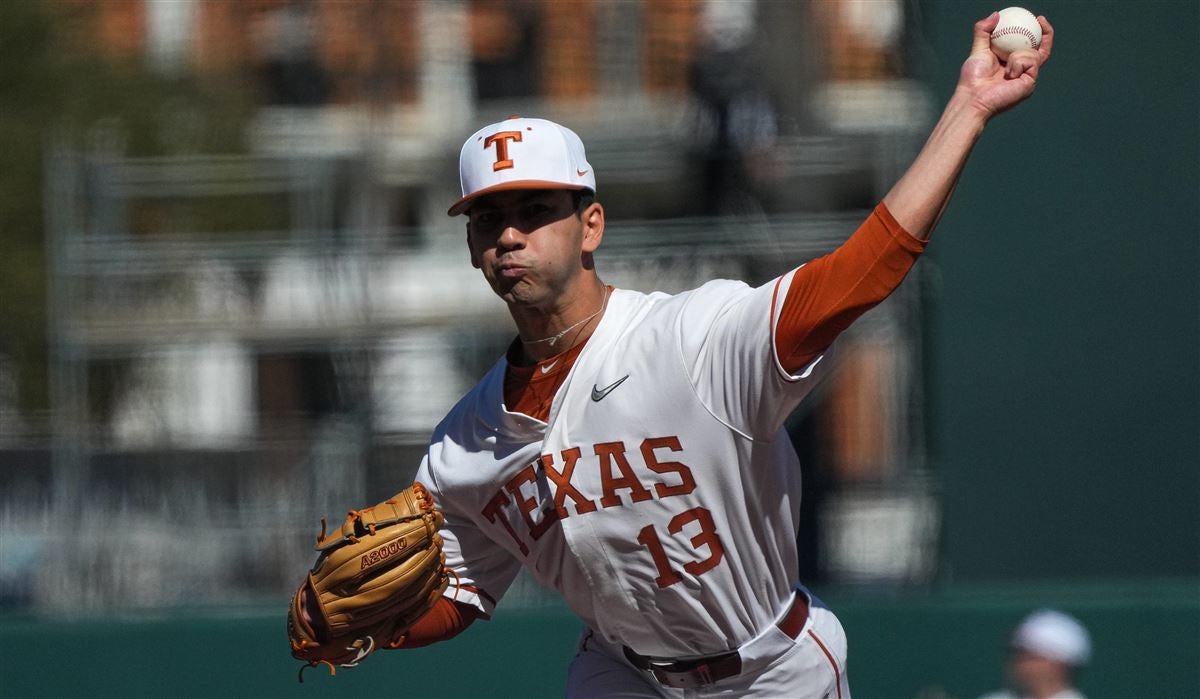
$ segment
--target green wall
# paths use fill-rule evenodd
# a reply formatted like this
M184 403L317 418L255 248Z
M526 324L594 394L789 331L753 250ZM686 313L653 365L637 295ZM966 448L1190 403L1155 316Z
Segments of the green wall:
M1050 2L1028 7L1047 16L1056 28L1055 52L1031 100L992 122L975 152L929 252L937 270L929 335L934 462L944 491L946 580L1200 576L1200 180L1200 60L1196 52L1200 4L1190 0L1152 2ZM973 1L923 3L929 78L941 101L948 97L969 42L972 23L1000 6Z
M304 685L295 680L300 664L289 657L284 630L285 599L266 609L174 613L169 616L81 621L39 621L0 617L0 696L10 699L41 697L80 698L302 697L309 698L382 696L419 699L485 697L524 699L562 696L566 667L574 652L579 623L559 604L535 609L501 606L492 622L478 622L452 642L410 651L385 651L372 656L358 668L340 670L335 678L322 668L308 669ZM1004 640L1011 627L1034 605L1055 605L1079 616L1094 635L1095 654L1079 685L1090 699L1193 699L1200 695L1200 601L1191 585L1124 584L1120 585L1021 585L959 586L952 590L879 597L857 597L817 590L841 617L850 639L849 676L857 699L973 699L1003 682Z

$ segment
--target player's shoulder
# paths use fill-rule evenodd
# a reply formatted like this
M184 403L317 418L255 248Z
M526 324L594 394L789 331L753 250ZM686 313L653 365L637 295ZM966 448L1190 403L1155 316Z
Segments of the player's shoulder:
M743 298L752 289L739 280L716 279L692 289L676 293L657 291L645 293L636 291L620 290L615 291L609 307L609 314L617 324L627 328L666 327L692 327L709 324L732 304Z
M686 293L696 297L705 298L715 296L739 296L750 291L751 287L743 281L732 279L715 279L709 281L698 287Z
M677 296L682 312L695 321L704 318L716 318L725 312L730 306L742 302L752 293L753 289L743 281L728 279L715 279Z
M660 291L642 292L618 289L614 294L622 294L633 307L654 307L664 309L687 305L697 302L709 302L721 298L734 299L750 291L750 287L744 281L729 279L714 279L694 288L673 294Z

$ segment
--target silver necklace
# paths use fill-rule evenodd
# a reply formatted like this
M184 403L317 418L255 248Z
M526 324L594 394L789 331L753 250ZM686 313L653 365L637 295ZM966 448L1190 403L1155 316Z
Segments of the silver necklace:
M537 340L529 341L522 340L522 344L526 345L535 344L546 342L552 347L567 333L573 329L593 319L603 311L606 305L609 289L606 284L604 291L604 296L600 307L596 312L585 318L575 323L554 335Z

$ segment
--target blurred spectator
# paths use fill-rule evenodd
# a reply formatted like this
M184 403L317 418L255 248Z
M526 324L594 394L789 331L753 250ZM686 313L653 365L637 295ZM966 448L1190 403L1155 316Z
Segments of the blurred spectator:
M710 0L704 4L700 20L701 43L709 49L698 53L691 67L690 84L704 111L698 137L702 139L703 215L747 213L746 199L753 199L753 184L747 166L747 158L773 144L778 133L775 109L760 85L761 66L754 51L755 39L756 5L752 3Z
M879 80L903 74L903 64L900 44L904 22L904 8L900 0L833 0L814 4L817 22L824 27L827 44L828 77L834 81Z
M495 0L475 0L469 7L472 65L477 99L482 100L528 97L538 94L540 89L539 59L541 50L537 28L538 19L537 6L526 0L518 2L499 2Z
M1091 647L1089 634L1083 625L1073 617L1057 611L1043 609L1030 614L1017 626L1012 635L1007 670L1011 689L986 695L980 699L1085 699L1074 686L1077 672L1090 659Z
M306 3L290 2L282 7L266 12L259 22L257 40L263 56L262 74L271 105L316 106L327 102L331 92L328 77L318 61L315 28L312 7Z

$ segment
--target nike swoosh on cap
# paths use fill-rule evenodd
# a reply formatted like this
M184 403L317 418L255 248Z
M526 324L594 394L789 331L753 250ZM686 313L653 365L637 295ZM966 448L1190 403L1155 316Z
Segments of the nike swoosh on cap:
M608 395L612 391L629 378L630 374L626 374L625 376L600 390L594 383L591 393L591 398L594 402L598 402Z

